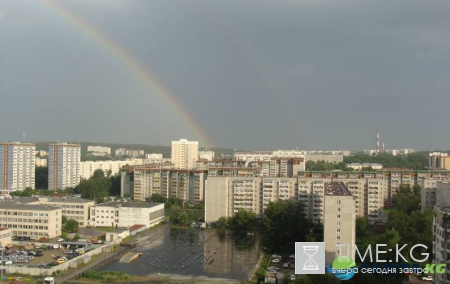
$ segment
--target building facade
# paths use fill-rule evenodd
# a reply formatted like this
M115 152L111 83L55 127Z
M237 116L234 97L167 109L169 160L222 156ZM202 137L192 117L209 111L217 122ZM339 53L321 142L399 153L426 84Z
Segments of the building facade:
M0 143L0 191L9 192L23 190L28 187L34 189L35 187L35 144L15 142L10 142L6 143Z
M72 188L78 185L80 181L80 169L81 147L79 144L69 144L64 142L64 143L49 144L48 173L48 189L52 190Z
M450 241L450 206L436 206L435 209L435 214L433 222L433 260L432 262L436 264L447 263L450 261L450 250L448 249ZM432 276L434 276L434 283L439 284L443 284L450 283L450 270L446 269L445 273L441 274L436 273Z
M330 264L339 256L337 244L342 244L349 245L349 251L353 253L355 242L355 229L356 215L353 209L355 201L351 194L342 182L330 182L325 184L325 195L324 218L323 223L324 227L325 257L326 264Z
M106 203L98 204L92 207L91 208L90 220L89 222L91 226L98 227L123 227L128 228L134 225L144 225L148 228L153 226L164 220L164 203L130 202L108 202Z
M434 152L429 154L429 160L428 165L429 169L434 169L432 170L441 169L450 170L450 157L447 153L435 152Z
M0 219L0 227L10 228L12 231L12 235L23 236L31 236L53 238L60 236L62 231L62 209L50 206L40 205L18 204L14 202L0 202L0 215L2 216Z
M134 167L134 183L133 196L134 200L145 200L153 194L160 194L166 198L176 197L188 202L199 203L204 199L204 192L205 182L207 175L207 171L197 170L165 169L148 166ZM123 178L125 183L126 178L125 175Z
M110 147L98 146L87 146L87 152L94 156L100 156L111 155L111 149Z
M12 236L12 230L9 228L0 228L0 246L4 246L10 244L11 244Z
M124 157L135 158L139 158L144 157L144 150L138 150L121 148L117 148L115 151L115 156L118 157Z
M198 160L198 148L199 146L198 141L189 141L186 139L181 139L178 141L171 141L171 161L175 168L180 169L195 169L197 158Z
M215 156L215 155L214 151L199 151L198 154L199 161L200 160L213 161Z

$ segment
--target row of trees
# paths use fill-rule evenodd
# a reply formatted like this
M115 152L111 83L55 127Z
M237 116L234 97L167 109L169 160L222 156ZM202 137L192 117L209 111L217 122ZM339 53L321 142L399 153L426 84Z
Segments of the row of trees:
M83 179L74 189L74 193L81 194L81 197L84 198L94 200L99 203L103 202L107 196L120 196L120 176L116 175L115 176L111 175L111 171L106 173L102 170L99 169L94 172L92 177L86 180Z
M219 231L231 230L236 233L257 230L263 232L261 240L262 245L267 251L280 253L283 252L292 253L295 246L295 242L308 241L323 241L323 228L321 224L315 224L305 217L304 209L300 203L296 203L289 201L277 201L269 204L266 209L262 218L258 218L254 212L241 209L237 211L233 217L221 217L218 221L218 227Z

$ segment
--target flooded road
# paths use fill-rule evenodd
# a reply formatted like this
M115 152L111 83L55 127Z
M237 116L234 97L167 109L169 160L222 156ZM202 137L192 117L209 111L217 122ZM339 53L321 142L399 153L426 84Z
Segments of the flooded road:
M131 263L116 263L103 269L121 271L133 275L153 275L163 274L183 276L221 278L225 279L242 280L248 279L250 273L257 263L261 253L258 248L258 240L256 236L250 236L236 237L220 235L216 230L182 229L175 229L167 227L161 227L156 230L152 230L146 235L139 236L137 240L137 248L132 251L143 255Z

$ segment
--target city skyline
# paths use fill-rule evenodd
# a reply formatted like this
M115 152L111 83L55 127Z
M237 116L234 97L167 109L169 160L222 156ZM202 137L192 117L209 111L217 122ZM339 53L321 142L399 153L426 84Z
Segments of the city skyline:
M446 35L450 25L446 11L450 10L450 2L436 1L431 5L418 1L371 1L364 3L353 1L336 3L332 1L281 1L258 4L233 0L215 3L197 0L181 3L177 1L64 1L41 1L0 1L0 34L4 40L0 50L0 91L4 103L0 104L0 121L11 121L2 125L0 141L22 140L22 132L26 131L29 142L62 140L155 145L170 145L170 141L182 138L198 141L201 148L258 149L346 149L355 150L372 149L375 144L375 130L379 128L382 141L386 143L386 149L411 148L419 150L446 150L450 134L439 130L446 127L446 106L449 102L448 65L449 42Z

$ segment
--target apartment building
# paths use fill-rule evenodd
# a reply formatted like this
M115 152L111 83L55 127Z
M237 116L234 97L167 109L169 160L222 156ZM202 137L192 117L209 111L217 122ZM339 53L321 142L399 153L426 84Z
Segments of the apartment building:
M433 260L432 262L436 264L447 263L450 261L450 252L449 248L450 238L450 206L435 206L435 213L433 223ZM441 274L435 273L434 276L434 283L441 284L450 283L450 270L447 269L445 273Z
M436 184L436 201L435 206L441 207L444 206L450 206L450 182L448 181L438 181Z
M21 190L23 190L28 187L35 189L35 144L15 142L9 142L7 143L0 143L0 191L7 192L11 192Z
M213 161L215 156L215 152L213 151L200 151L199 150L198 155L199 160L202 160Z
M65 142L61 143L49 144L48 173L48 189L51 190L70 188L77 186L80 181L80 169L81 147L79 144L69 144Z
M115 156L118 157L124 157L135 158L144 157L144 150L137 150L121 148L117 148L115 151Z
M111 149L110 147L98 146L87 146L87 153L88 151L90 155L95 156L100 156L111 155Z
M436 193L437 183L443 180L439 179L431 179L425 178L421 180L421 210L422 212L429 209L433 209L434 206L436 206Z
M199 146L198 141L189 141L186 139L181 139L178 141L172 141L171 146L171 161L174 165L175 168L180 169L195 169L196 163L198 159L198 148Z
M136 200L144 200L147 198L151 197L152 194L157 193L167 198L176 197L186 201L197 203L201 202L204 198L204 193L205 181L207 176L207 172L203 170L190 170L172 169L156 168L151 165L147 166L134 167L133 180L134 184L133 193L133 198ZM125 182L127 178L125 174L122 178Z
M354 199L351 194L342 182L327 182L325 185L325 196L324 217L323 221L324 229L324 237L326 257L325 264L330 264L339 256L338 251L337 244L342 244L349 245L349 251L353 253L355 243L356 215L353 209L354 205Z
M144 225L148 228L153 226L164 220L164 203L142 202L108 202L106 203L98 204L92 207L91 208L90 220L89 222L91 226L98 227L122 227L127 228L137 224Z
M437 152L429 153L429 157L428 168L433 170L437 169L441 169L450 170L450 156L446 153Z
M62 227L62 209L56 207L44 205L40 205L18 204L14 202L0 202L0 227L10 228L12 231L12 235L27 236L34 236L52 238L60 236Z
M142 165L146 164L146 160L142 159L126 159L128 160L112 161L86 161L80 162L80 178L84 179L88 179L93 176L93 175L96 170L102 170L106 174L109 172L113 176L119 174L120 170L125 166L133 166Z

